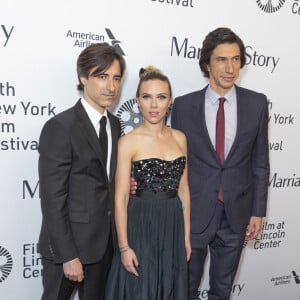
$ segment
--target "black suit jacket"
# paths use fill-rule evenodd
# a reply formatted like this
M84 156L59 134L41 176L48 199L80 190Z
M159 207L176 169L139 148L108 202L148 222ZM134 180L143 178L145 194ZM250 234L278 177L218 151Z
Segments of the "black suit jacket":
M47 121L42 130L39 143L39 169L40 191L42 214L42 225L39 242L40 253L45 257L51 258L57 263L62 263L78 257L84 265L100 261L105 252L107 246L111 224L111 214L113 210L114 188L114 178L117 156L117 141L120 135L120 125L117 118L108 112L112 133L112 151L110 173L110 180L107 175L106 167L103 162L101 150L96 132L79 100L76 105Z
M268 126L268 108L267 99L265 95L236 86L237 96L237 130L235 139L223 166L221 165L208 133L205 118L205 92L207 88L176 98L172 110L171 126L184 132L187 136L188 146L189 181L191 196L191 233L200 233L205 230L215 210L219 188L221 183L223 191L225 211L231 228L236 232L240 232L245 229L251 216L265 216L266 210L269 175Z

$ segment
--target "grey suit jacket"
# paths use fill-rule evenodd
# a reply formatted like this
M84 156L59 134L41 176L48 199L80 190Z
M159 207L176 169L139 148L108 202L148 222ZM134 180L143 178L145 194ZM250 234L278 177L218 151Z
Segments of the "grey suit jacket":
M39 169L40 191L42 214L42 225L39 242L39 251L45 257L51 258L57 263L62 263L78 257L85 264L97 262L103 257L107 246L111 224L111 213L113 209L114 187L114 178L117 156L117 141L120 135L120 125L117 118L108 112L108 117L110 121L112 132L112 151L110 172L112 180L108 178L106 168L103 162L101 150L96 132L79 100L75 106L59 114L47 121L42 130L39 143Z
M171 123L173 127L182 131L186 134L188 143L188 155L189 181L191 196L191 233L200 233L204 231L213 215L216 206L219 187L222 185L226 215L233 231L240 232L245 229L251 216L265 216L266 210L269 175L268 132L268 110L267 99L265 95L236 86L237 92L237 130L235 139L223 166L221 165L209 136L205 120L205 92L207 88L176 98L173 105Z

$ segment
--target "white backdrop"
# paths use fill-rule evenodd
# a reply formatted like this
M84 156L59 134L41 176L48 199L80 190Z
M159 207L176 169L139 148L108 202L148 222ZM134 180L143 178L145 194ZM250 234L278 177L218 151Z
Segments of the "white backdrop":
M172 83L175 97L203 87L208 82L203 77L198 66L198 57L202 41L208 32L220 26L231 27L243 40L247 49L247 65L242 70L239 85L265 93L269 98L270 120L270 146L271 170L268 215L265 220L263 232L259 239L245 244L242 260L232 292L232 299L249 300L256 299L269 300L298 300L300 296L299 224L300 210L299 192L300 184L300 160L296 158L300 150L299 144L300 116L298 91L300 75L300 0L277 1L257 0L133 0L37 1L6 0L0 2L0 193L1 197L0 222L0 297L5 300L40 299L41 291L41 264L36 249L41 219L38 189L37 161L38 157L37 149L40 130L48 118L73 105L79 97L77 90L76 59L86 45L94 42L105 41L123 50L127 64L127 70L120 99L113 112L119 116L125 133L135 121L135 109L132 104L137 85L139 68L150 64L159 68L168 75ZM199 299L207 299L208 275L207 270L199 289Z

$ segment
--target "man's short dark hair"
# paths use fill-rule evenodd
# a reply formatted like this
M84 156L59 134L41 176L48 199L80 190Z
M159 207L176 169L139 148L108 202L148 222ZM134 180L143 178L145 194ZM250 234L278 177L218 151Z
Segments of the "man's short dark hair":
M108 69L112 64L114 60L118 60L120 65L121 73L121 77L123 76L125 69L125 61L122 55L117 52L115 48L111 46L107 43L97 43L89 46L84 49L80 54L77 60L77 74L79 82L77 86L78 90L83 91L83 85L80 80L80 77L88 78L90 76L96 76L102 73ZM91 69L95 68L97 67L91 75L90 73Z
M222 27L216 29L208 34L204 40L202 45L200 57L199 61L199 65L201 70L204 74L205 77L209 77L209 73L207 67L209 65L211 56L214 49L221 44L231 44L236 43L239 47L240 50L241 68L245 65L246 60L245 51L245 47L243 41L229 28Z

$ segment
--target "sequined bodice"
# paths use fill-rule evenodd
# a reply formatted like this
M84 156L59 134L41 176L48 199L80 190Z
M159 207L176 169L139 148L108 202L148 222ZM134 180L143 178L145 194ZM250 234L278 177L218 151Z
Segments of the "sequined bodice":
M179 185L179 182L185 166L186 158L183 156L170 161L163 160L156 158L151 158L147 159L139 160L132 162L132 175L135 179L139 190L155 192L161 192L177 190Z

